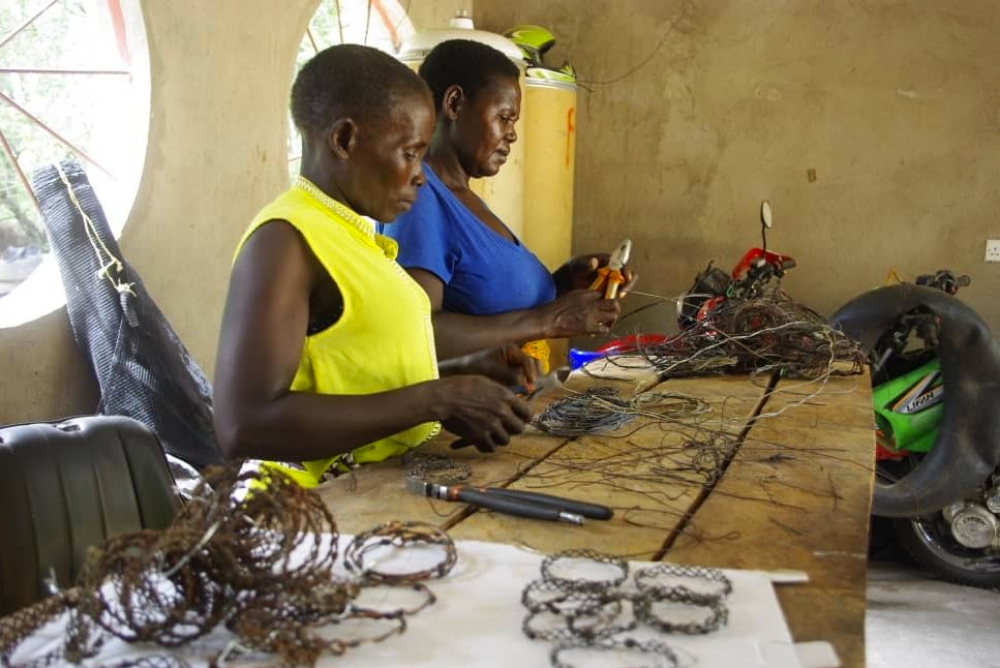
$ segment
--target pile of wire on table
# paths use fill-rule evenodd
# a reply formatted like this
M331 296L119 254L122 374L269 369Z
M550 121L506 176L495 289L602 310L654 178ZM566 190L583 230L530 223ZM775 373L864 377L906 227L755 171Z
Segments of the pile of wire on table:
M381 641L406 630L406 617L435 603L435 596L422 581L447 575L457 560L455 547L449 536L430 524L391 521L356 535L342 554L347 576L338 576L333 569L339 553L337 523L318 496L277 471L241 473L233 467L209 472L207 480L166 530L125 533L90 551L74 587L0 620L0 664L9 666L16 651L37 629L67 612L69 617L63 646L17 665L36 667L98 656L108 638L178 647L204 636L222 624L235 636L212 662L222 662L234 652L273 654L288 665L312 665L323 654L339 655L362 644ZM369 564L376 553L419 546L439 552L433 565L417 572L394 572L375 569ZM362 604L361 592L373 587L398 587L416 591L418 604L388 610ZM184 666L184 661L167 655L121 661L114 666ZM375 627L358 634L355 626Z
M639 570L629 579L629 563L624 559L584 549L565 551L546 557L541 566L541 578L530 582L522 593L522 603L528 612L521 627L528 638L555 641L549 657L554 668L567 668L574 665L572 655L613 654L644 660L643 665L676 668L679 660L667 642L647 633L645 639L630 634L641 627L664 634L706 634L720 629L729 620L725 600L732 591L731 580L720 570L660 563Z
M659 344L640 346L635 354L641 357L643 366L655 370L659 379L693 376L717 373L742 373L778 370L790 377L814 378L827 374L861 373L866 357L860 346L838 330L832 329L819 314L803 304L789 299L779 292L773 297L731 300L714 309L706 320L697 322ZM612 357L607 363L614 365L616 361Z
M709 413L712 409L706 401L689 395L673 392L641 392L630 398L621 397L614 387L598 386L551 403L532 421L535 426L548 434L569 437L585 434L605 433L615 431L643 417L655 422L676 423Z

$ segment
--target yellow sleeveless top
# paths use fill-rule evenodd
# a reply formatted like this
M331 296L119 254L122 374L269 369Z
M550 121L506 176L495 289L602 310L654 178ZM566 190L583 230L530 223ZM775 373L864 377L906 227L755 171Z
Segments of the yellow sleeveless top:
M306 337L299 366L290 387L291 391L349 395L379 393L438 378L430 301L422 288L396 262L397 242L374 232L373 225L342 203L335 201L306 179L300 176L291 188L264 208L255 218L239 243L236 256L252 233L268 221L283 220L295 227L338 287L343 299L343 311L339 320L327 329ZM306 486L315 485L332 465L374 462L402 454L432 438L440 429L439 423L425 423L358 448L346 455L302 463L306 471L290 471L285 467L278 466ZM331 432L330 441L335 444L338 435Z

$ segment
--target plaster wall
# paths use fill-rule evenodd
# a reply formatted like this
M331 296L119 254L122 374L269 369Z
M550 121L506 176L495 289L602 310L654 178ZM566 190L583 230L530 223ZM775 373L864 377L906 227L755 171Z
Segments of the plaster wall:
M599 3L582 0L475 0L475 18L480 28L501 32L517 24L543 24L558 37L550 62L573 61L583 82L578 103L574 237L574 252L609 251L626 235L634 238L634 268L642 275L636 289L669 297L681 293L710 259L728 271L747 248L760 242L758 212L761 199L770 199L776 220L768 244L798 260L784 284L792 296L827 314L857 293L882 283L893 267L906 278L947 267L970 275L974 282L960 295L1000 333L1000 264L984 263L984 240L1000 237L1000 39L1000 5L986 0L941 3L865 0L832 3L819 0L625 0ZM661 330L672 321L671 309L653 308L621 327Z

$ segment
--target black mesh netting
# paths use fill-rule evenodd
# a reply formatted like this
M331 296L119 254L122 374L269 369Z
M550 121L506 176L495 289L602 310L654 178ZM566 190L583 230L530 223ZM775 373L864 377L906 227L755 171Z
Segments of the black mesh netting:
M33 185L48 231L51 247L57 259L67 299L67 307L73 334L79 348L89 357L100 387L101 414L128 416L143 423L157 434L166 452L199 468L222 460L213 431L211 386L151 297L134 269L124 262L120 271L111 271L118 281L131 285L132 294L120 293L108 279L97 276L102 268L80 209L93 223L91 230L116 259L124 259L83 169L76 162L64 161L60 165L74 192L79 208L54 164L33 173Z

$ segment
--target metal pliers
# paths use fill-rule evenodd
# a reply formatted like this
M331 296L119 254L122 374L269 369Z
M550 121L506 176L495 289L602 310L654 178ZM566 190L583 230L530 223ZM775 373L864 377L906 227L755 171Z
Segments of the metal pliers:
M612 254L608 265L597 270L598 276L590 286L591 290L604 290L606 299L616 299L619 287L626 281L622 270L629 260L632 246L632 239L626 239L618 245Z
M492 487L475 487L461 484L447 485L427 482L414 478L407 478L407 488L424 496L445 500L462 502L511 515L543 520L558 521L582 525L585 517L594 519L607 520L613 516L613 510L605 506L534 492Z

